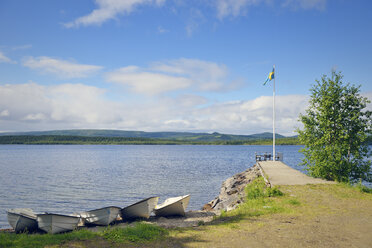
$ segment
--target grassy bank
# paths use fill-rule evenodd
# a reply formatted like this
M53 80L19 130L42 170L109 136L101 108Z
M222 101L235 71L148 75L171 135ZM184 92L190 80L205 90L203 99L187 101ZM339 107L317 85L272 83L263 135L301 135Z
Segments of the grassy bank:
M91 242L96 245L91 247L100 247L100 244L105 247L105 244L109 244L113 245L118 244L130 245L136 243L136 244L149 242L163 239L168 235L169 231L163 228L153 225L139 222L134 224L135 225L123 228L117 227L112 227L102 228L96 232L84 229L62 234L31 234L25 233L21 234L9 233L0 233L0 247L3 248L9 247L20 248L31 248L54 247L64 246L64 244L80 242Z
M246 192L249 198L235 210L223 213L211 223L199 223L199 227L172 229L165 229L147 224L139 224L129 229L115 228L104 228L96 233L84 230L58 235L0 234L0 247L140 247L368 247L372 242L370 231L372 227L372 194L362 187L352 187L344 184L291 186L281 186L275 189L267 189L264 185L262 180L258 180L247 187Z

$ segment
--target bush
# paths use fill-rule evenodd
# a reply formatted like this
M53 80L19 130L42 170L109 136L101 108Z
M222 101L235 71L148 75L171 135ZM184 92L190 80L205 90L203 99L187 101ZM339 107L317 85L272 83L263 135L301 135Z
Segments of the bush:
M361 179L357 185L356 183L356 187L360 192L365 193L372 193L372 189L367 187L368 186L363 185Z
M247 200L253 199L257 199L267 197L272 197L285 195L276 187L272 187L274 188L267 187L262 177L259 177L246 186L245 191Z
M283 196L283 192L281 192L276 186L272 188L268 188L266 191L266 195L269 197L282 196Z

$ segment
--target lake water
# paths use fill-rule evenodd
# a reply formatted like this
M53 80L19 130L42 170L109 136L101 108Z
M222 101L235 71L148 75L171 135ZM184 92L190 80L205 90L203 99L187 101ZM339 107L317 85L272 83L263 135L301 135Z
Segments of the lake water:
M178 145L172 146L148 145L32 145L0 145L0 228L8 228L6 209L28 207L37 212L55 212L65 214L113 205L123 207L150 196L160 196L159 202L163 202L167 197L191 194L188 210L197 210L218 195L222 182L227 178L252 166L255 162L255 153L271 152L271 146L198 146ZM302 146L278 146L276 151L284 153L284 162L297 169L303 169L297 166L303 155L297 152Z

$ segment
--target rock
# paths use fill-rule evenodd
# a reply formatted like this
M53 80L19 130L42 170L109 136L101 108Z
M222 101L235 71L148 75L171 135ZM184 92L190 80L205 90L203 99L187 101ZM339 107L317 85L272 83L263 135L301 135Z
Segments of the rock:
M158 222L166 222L169 220L167 218L163 217L159 217L158 220Z
M215 211L219 212L223 210L228 211L235 209L244 199L245 194L244 190L245 186L256 178L262 175L258 167L255 164L254 166L225 180L221 187L219 196L215 198L215 199L204 205L203 210L206 211Z
M213 206L209 203L208 203L204 205L202 209L203 210L205 211L209 211L213 210L212 207Z
M176 216L167 218L161 217L160 218L153 216L155 217L150 217L149 222L152 223L156 224L160 226L168 228L177 227L196 227L200 225L202 223L207 223L212 221L215 215L215 213L214 212L198 211L188 211L185 216L181 217L182 216Z

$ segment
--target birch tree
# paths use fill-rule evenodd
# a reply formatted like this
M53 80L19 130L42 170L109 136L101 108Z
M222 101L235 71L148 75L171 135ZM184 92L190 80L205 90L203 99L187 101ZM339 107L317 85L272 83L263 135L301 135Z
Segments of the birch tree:
M360 86L357 87L353 85L343 83L341 73L332 72L331 79L325 75L320 80L316 80L316 84L310 89L311 95L308 108L305 114L301 114L299 118L303 125L303 129L298 129L299 141L306 146L300 150L304 155L303 164L307 166L310 175L316 177L343 182L354 182L358 180L364 180L371 181L371 161L368 159L369 155L368 144L365 142L368 135L371 135L371 111L366 110L366 106L370 101L366 98L360 95Z

